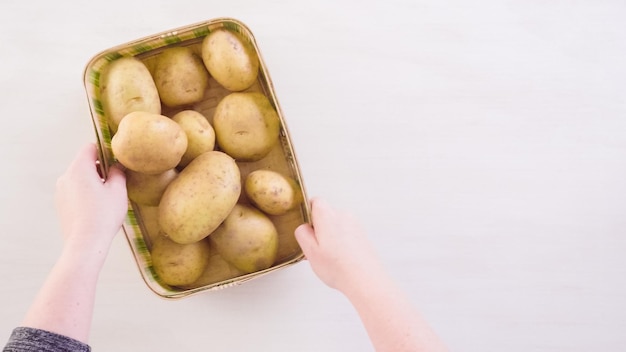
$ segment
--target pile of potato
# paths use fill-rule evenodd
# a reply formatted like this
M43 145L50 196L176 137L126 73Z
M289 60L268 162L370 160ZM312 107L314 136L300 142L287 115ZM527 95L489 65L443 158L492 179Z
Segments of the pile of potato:
M158 236L151 238L150 249L153 267L160 280L167 285L189 288L205 284L201 279L208 272L226 267L231 276L254 272L271 267L276 261L279 238L276 227L268 215L281 215L297 207L303 200L302 192L296 181L286 174L263 168L250 172L243 178L239 164L263 160L279 142L280 118L265 94L248 89L258 80L259 60L254 48L237 33L224 28L210 32L202 41L200 53L184 46L167 47L155 57L150 66L136 57L124 57L113 61L102 71L100 96L112 136L111 145L114 156L126 169L128 198L140 206L157 207ZM209 81L211 77L229 93L218 101L213 116L205 116L191 107L207 98ZM171 116L163 115L164 111L173 108L178 110Z

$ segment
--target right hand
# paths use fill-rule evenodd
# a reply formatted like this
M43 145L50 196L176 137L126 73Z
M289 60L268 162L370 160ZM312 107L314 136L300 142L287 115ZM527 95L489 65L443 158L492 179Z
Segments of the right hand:
M295 231L295 236L307 259L316 275L329 287L337 289L345 294L352 289L367 284L375 276L382 273L381 265L373 247L367 238L365 232L351 215L334 209L323 200L316 198L311 201L313 227L309 224L302 224Z

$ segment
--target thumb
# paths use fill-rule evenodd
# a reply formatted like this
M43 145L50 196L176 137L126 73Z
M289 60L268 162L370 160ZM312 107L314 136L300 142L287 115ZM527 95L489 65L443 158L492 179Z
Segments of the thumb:
M314 231L311 225L306 223L297 227L294 234L296 239L302 250L307 258L311 256L318 244L315 235Z
M109 187L123 187L125 188L126 179L124 171L123 171L117 164L110 167L109 170L105 184L112 185Z

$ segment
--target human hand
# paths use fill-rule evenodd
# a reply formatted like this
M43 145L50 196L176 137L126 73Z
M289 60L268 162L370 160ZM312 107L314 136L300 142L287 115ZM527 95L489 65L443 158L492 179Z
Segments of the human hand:
M56 189L56 205L66 248L70 248L84 252L107 253L111 242L120 229L128 208L127 197L124 172L117 166L110 167L107 180L103 182L97 170L96 162L97 158L97 147L92 143L82 148L63 175L57 180Z
M365 232L351 215L334 209L318 198L311 201L313 227L309 224L300 225L295 231L295 236L316 275L328 286L337 289L344 294L356 309L369 335L375 350L380 351L447 351L446 347L423 319L405 294L385 272L371 244L366 237Z
M316 198L311 201L313 227L309 224L302 224L295 231L295 236L312 268L316 275L329 287L337 289L345 294L352 289L358 289L372 282L371 280L382 274L382 267L373 247L367 238L365 232L350 214L334 209L323 200Z

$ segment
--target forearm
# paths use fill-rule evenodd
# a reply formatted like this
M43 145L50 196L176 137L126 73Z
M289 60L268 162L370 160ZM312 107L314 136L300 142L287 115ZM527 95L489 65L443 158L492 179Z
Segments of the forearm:
M104 262L105 253L100 252L92 253L83 253L79 251L65 248L59 259L48 276L22 322L22 326L35 328L54 332L87 343L92 319L97 282L100 270Z
M372 274L367 280L355 285L351 289L344 292L358 313L371 340L377 352L391 351L395 352L408 351L447 351L445 346L427 323L423 320L418 311L414 308L406 295L399 289L395 283L382 273L370 273Z

